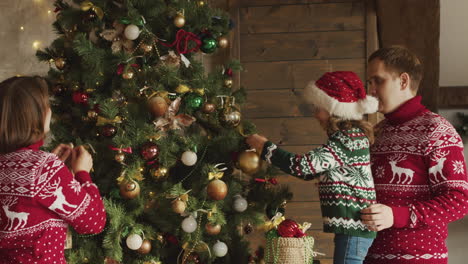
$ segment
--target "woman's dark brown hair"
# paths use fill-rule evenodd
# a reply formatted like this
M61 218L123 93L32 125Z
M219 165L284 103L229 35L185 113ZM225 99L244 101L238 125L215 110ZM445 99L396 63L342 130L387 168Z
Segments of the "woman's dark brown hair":
M328 122L326 130L328 137L337 131L343 131L348 130L352 128L358 128L362 129L364 133L367 137L371 146L374 142L374 133L372 124L364 120L345 120L332 116L331 116Z
M8 153L35 143L44 138L44 126L46 115L49 105L48 86L45 80L40 77L35 76L33 77L12 77L0 83L0 153Z

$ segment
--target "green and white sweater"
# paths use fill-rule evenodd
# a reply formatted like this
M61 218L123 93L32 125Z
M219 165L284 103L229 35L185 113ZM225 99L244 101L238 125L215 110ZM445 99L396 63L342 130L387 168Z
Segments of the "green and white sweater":
M295 155L279 148L271 142L266 143L262 152L262 158L271 164L275 165L285 172L304 180L311 180L320 176L319 193L324 226L324 232L371 238L376 238L376 232L371 231L360 221L360 210L376 202L376 195L370 165L369 140L360 128L354 128L347 131L338 131L330 136L327 143L303 155Z

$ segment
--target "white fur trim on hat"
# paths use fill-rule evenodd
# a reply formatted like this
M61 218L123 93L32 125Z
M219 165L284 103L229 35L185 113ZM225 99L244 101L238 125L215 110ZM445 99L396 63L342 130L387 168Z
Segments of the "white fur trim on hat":
M344 119L353 120L359 120L363 118L363 114L367 114L374 113L378 110L378 100L374 97L370 96L366 96L366 98L353 103L340 102L336 99L330 96L325 92L316 86L315 81L311 81L305 88L304 93L304 100L308 103L312 104L317 107L323 108L331 114Z

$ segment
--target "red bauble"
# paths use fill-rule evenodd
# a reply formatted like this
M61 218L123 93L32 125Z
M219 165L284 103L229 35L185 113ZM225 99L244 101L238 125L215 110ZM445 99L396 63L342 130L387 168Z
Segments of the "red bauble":
M106 137L111 138L117 133L117 128L114 126L110 124L106 124L108 125L104 125L101 130L101 134Z
M72 99L74 103L79 104L87 104L89 96L89 95L83 92L82 92L77 91L73 93Z
M278 233L281 237L296 237L296 236L299 232L303 233L302 232L300 229L298 224L294 221L290 219L286 219L279 224L277 229Z
M159 149L157 145L155 143L151 142L146 142L142 147L141 152L140 152L144 160L151 160L156 158L159 153Z

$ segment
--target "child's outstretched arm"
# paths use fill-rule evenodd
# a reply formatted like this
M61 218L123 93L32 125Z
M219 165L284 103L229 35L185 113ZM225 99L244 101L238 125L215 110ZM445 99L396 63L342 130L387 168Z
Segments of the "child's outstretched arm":
M251 135L246 140L247 144L261 151L261 158L279 168L284 172L305 180L311 180L317 177L322 173L338 167L344 166L347 162L344 149L347 149L342 142L336 138L332 137L329 139L327 143L303 155L294 154L279 148L278 146L259 135Z

